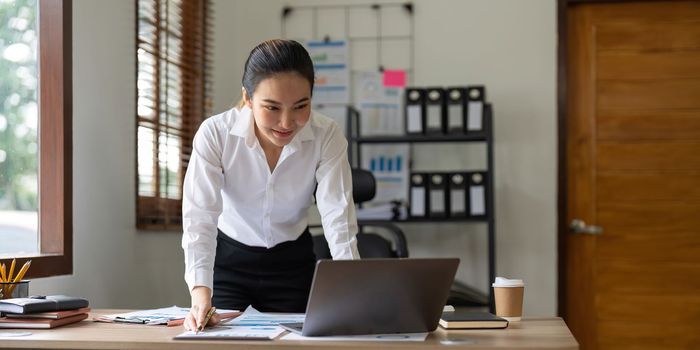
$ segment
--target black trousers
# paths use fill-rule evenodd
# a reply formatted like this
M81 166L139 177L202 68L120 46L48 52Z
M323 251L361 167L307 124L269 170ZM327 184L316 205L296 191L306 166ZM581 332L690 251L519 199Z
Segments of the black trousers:
M308 228L297 240L285 242L271 248L247 246L229 237L219 230L217 242L213 282L213 305L219 308L243 310L250 305L263 312L305 312L314 271L316 259L313 250L313 243Z

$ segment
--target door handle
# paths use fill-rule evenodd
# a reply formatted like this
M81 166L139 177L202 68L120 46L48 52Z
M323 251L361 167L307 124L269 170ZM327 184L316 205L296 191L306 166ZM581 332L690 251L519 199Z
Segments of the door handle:
M599 226L591 225L587 225L583 220L577 219L573 219L569 227L570 232L577 234L584 234L599 235L603 233L603 228Z

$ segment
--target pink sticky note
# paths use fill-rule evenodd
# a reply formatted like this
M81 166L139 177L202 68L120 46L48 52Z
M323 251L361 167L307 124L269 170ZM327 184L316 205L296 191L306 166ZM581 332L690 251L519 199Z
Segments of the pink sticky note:
M384 70L383 75L383 83L384 87L406 87L406 72L403 70Z

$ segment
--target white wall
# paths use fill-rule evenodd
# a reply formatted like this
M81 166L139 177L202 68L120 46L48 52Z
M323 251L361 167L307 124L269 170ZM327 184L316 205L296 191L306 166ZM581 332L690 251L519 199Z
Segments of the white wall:
M556 24L555 1L483 0L416 0L415 5L415 85L484 84L495 111L495 152L497 244L497 271L499 275L522 277L527 283L525 313L529 315L554 315L556 311L556 125L555 116ZM134 2L130 1L109 1L73 0L74 108L74 274L70 276L39 279L32 282L32 293L66 293L88 297L94 307L147 307L189 304L182 273L184 269L178 233L139 232L135 229L134 206L135 130ZM284 1L214 0L213 100L215 112L225 110L240 97L240 81L243 64L251 48L262 40L281 36L280 13ZM483 289L487 289L485 228L480 224L405 225L412 256L459 256L463 260L457 277ZM477 155L484 149L447 145L420 149L416 163L426 168L450 167L452 161L483 162ZM467 155L432 162L434 151ZM308 0L287 2L293 4L322 3Z

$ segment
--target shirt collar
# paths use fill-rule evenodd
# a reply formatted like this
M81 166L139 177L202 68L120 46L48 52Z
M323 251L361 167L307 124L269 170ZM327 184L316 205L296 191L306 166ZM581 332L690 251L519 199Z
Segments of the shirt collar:
M230 130L230 134L244 138L247 146L252 147L255 143L255 134L253 124L253 118L250 107L245 106L238 111L235 122Z
M255 143L256 139L253 121L252 111L249 107L245 106L238 112L238 115L229 133L233 135L245 138L246 145L252 147ZM294 138L290 144L298 146L300 142L312 140L315 138L310 124L313 123L315 111L312 111L309 120Z

